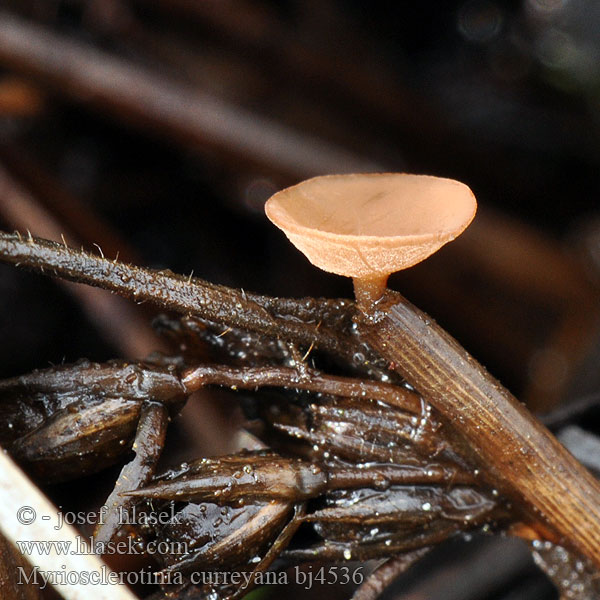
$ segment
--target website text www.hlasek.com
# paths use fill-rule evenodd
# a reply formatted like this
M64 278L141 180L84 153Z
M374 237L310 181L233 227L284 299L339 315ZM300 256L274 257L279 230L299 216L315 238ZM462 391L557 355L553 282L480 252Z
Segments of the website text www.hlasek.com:
M75 539L75 544L70 540L17 540L15 543L19 551L26 556L36 555L47 556L54 554L59 556L92 554L101 555L127 554L131 555L144 554L150 554L184 556L190 552L187 542L177 541L165 541L151 540L141 545L135 538L130 536L118 541L99 541L94 538L88 539L78 535Z

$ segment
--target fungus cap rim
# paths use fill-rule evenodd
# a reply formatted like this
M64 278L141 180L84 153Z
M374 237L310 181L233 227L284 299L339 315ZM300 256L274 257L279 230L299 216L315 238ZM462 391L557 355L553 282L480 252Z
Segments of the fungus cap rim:
M446 238L446 242L451 241L457 237L469 226L476 214L477 206L473 192L466 184L453 179L428 175L417 175L409 173L378 172L374 173L337 174L317 176L302 181L277 192L270 197L265 204L265 212L270 221L285 233L310 239L320 239L332 243L355 245L359 243L370 247L377 246L386 247L407 245L418 245L434 239L441 239ZM349 234L337 233L303 225L292 219L286 209L275 203L279 195L288 194L294 190L316 180L325 179L376 178L382 176L404 175L433 180L460 187L474 199L474 208L469 218L458 228L447 228L419 234L377 235L369 234ZM285 215L285 227L281 223L280 216Z

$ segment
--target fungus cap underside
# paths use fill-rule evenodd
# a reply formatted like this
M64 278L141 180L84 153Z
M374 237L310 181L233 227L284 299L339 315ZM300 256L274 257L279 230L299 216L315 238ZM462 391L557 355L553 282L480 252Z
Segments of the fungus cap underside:
M266 203L265 210L268 217L314 265L326 271L355 278L368 278L379 275L387 275L409 267L425 259L445 244L460 235L473 219L477 207L475 197L467 185L454 180L430 176L405 174L354 174L315 177L276 193Z

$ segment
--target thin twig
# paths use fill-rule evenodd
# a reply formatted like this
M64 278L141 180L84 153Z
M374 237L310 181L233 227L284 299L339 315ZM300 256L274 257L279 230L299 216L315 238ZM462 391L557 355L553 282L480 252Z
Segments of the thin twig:
M151 126L152 132L161 131L195 148L204 147L220 149L238 160L265 165L288 176L303 177L330 172L375 171L375 165L327 142L295 132L257 114L253 114L189 87L135 67L124 61L2 12L0 16L0 64L37 77L64 95L95 106L143 127Z
M0 232L0 261L11 263L73 281L107 289L138 302L151 302L162 308L193 315L215 322L285 339L308 346L314 343L317 348L349 359L359 350L365 352L349 332L339 332L329 328L319 320L320 315L334 313L333 306L346 310L345 321L351 323L352 303L340 301L335 304L325 301L321 304L322 310L313 312L303 306L303 300L288 300L279 302L275 299L240 292L234 289L179 275L167 270L159 271L125 264L82 251L66 248L61 244L24 235ZM312 316L310 322L302 322L298 316ZM317 306L319 301L311 300L309 306ZM338 314L336 324L341 319Z
M270 386L298 389L344 397L357 397L381 401L396 408L415 414L421 414L423 410L423 402L419 395L409 389L387 383L329 375L315 370L306 368L301 371L287 367L270 366L254 368L238 368L226 366L203 365L187 370L182 377L182 382L189 394L206 385L213 384L248 389Z
M566 425L574 422L579 417L591 409L597 409L600 405L600 393L594 393L567 402L562 406L540 416L539 420L552 430L557 430Z
M379 567L361 584L352 597L352 600L376 600L391 583L417 561L430 551L432 547L425 547L414 551L399 555L388 560Z
M305 515L306 503L299 503L294 506L294 513L291 519L285 526L253 571L249 584L240 586L234 593L228 596L226 600L237 600L243 596L256 586L257 580L257 574L265 572L289 544L294 535L302 523L302 517Z
M94 536L94 544L107 544L117 532L123 520L123 516L133 503L134 499L122 493L146 485L153 474L164 445L168 421L168 411L165 405L157 402L148 402L142 407L133 448L135 452L135 457L131 462L124 466L116 482L113 490L107 499L101 512L105 513L103 521L98 527Z

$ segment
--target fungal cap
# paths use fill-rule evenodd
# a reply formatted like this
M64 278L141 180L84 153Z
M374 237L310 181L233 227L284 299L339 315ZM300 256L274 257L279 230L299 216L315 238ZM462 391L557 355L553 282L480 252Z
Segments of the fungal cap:
M315 177L276 193L265 204L266 215L314 265L326 271L363 280L385 279L389 274L409 267L425 259L445 244L460 235L473 219L477 206L475 198L469 187L455 180L429 176L405 174L352 174Z

